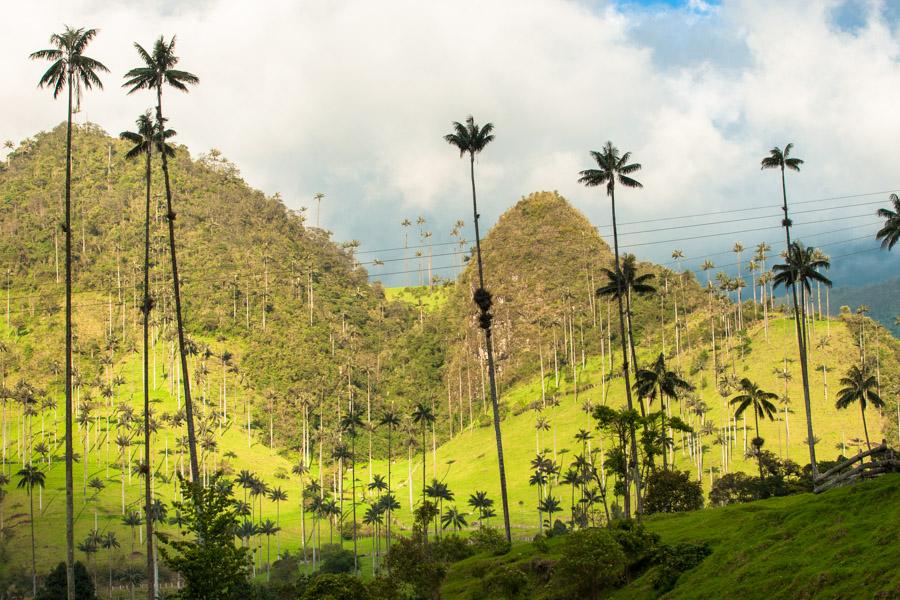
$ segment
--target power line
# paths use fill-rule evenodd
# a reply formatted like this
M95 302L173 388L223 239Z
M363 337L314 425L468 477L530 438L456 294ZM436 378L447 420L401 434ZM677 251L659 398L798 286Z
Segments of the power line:
M622 248L632 248L636 247L701 239L731 235L750 232L755 232L776 229L780 229L782 225L773 225L764 227L754 228L700 235L683 238L679 238L623 245ZM815 225L820 223L841 220L871 216L870 212L865 214L844 216L827 219L820 219L814 222L798 223L793 223L792 227Z
M729 214L774 208L781 208L782 204L774 204L717 211L710 211L686 215L675 215L664 217L626 222L617 223L618 226L676 220L725 214ZM790 205L801 205L838 200L872 196L892 193L899 191L896 189L874 192L870 192L801 201L792 201ZM597 228L612 228L611 224L598 225ZM830 210L827 207L821 210Z

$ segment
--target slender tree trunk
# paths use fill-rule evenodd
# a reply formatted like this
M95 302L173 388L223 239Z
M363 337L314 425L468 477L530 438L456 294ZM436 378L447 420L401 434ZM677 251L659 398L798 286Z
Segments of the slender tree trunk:
M864 431L866 439L867 447L868 451L871 451L871 446L869 438L865 413L865 409L864 400L860 399L861 414L864 427Z
M151 163L152 143L150 143L146 155L146 174L145 237L144 260L144 279L143 284L144 296L142 308L143 318L143 374L144 418L144 435L145 501L145 511L147 550L147 585L148 600L155 600L156 596L154 570L153 535L153 525L151 515L152 494L151 485L150 430L149 373L149 318L152 305L149 286L149 260L150 238L149 228L151 189Z
M796 281L791 285L793 306L795 314L795 327L797 335L801 366L801 374L804 396L804 404L806 412L807 430L807 439L810 457L810 462L813 479L818 475L818 471L815 450L812 416L806 348L805 315L799 304L796 287ZM783 201L784 223L788 254L791 248L790 227L786 195L786 186L783 165L781 171L783 190Z
M162 166L167 204L170 253L173 283L177 331L181 361L189 451L189 456L192 480L196 485L199 481L199 472L191 395L189 380L189 374L185 349L184 330L181 301L180 284L177 263L174 224L176 215L173 209L171 187L166 153L161 151ZM161 82L157 87L157 119L162 129L165 123L162 110Z
M496 386L494 361L492 343L492 334L490 326L485 329L485 343L488 362L489 384L492 402L494 431L497 450L501 496L505 533L507 541L511 543L511 533L508 502L508 498L500 422L499 401ZM473 203L474 225L475 229L477 262L480 288L484 290L484 282L483 267L480 244L479 222L474 175L474 154L470 154L470 169Z
M68 73L68 102L66 152L65 207L65 306L66 337L65 342L65 392L66 396L65 419L66 440L65 444L66 462L66 565L67 599L74 600L75 581L74 576L74 495L73 472L73 447L72 348L72 245L71 226L72 116L72 73L71 68Z
M626 334L626 321L623 300L625 290L619 288L617 296L621 342L621 347L623 359L623 373L625 382L627 406L629 410L633 410L633 405L629 364L629 349ZM636 494L637 510L639 515L642 511L641 491L635 428L631 424L630 429L631 460ZM620 281L622 276L619 252L616 217L614 189L610 189L610 193L612 209L615 265L617 281ZM626 490L624 498L624 506L626 519L631 517L630 506L630 492L626 474Z

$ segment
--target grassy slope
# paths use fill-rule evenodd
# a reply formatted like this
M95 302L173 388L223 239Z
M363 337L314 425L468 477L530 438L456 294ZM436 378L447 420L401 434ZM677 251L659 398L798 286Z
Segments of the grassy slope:
M297 477L281 480L274 478L276 468L290 469L290 462L262 444L266 432L255 430L252 448L248 448L243 422L243 404L248 392L240 388L237 381L229 382L229 414L235 419L219 438L219 456L230 450L239 456L230 462L234 471L249 469L258 474L271 486L279 485L287 491L290 499L281 505L281 548L299 547L300 520ZM499 501L493 429L483 427L463 432L437 450L437 470L433 460L430 441L427 462L428 480L436 473L450 485L462 510L470 493L483 488ZM535 414L530 411L505 419L503 429L514 536L528 539L536 529L535 490L528 486L529 462L535 453ZM124 552L130 548L130 532L121 524L119 475L115 445L109 451L113 463L106 478L104 438L100 437L100 455L92 451L89 476L104 479L107 487L94 497L89 489L87 503L81 494L81 465L75 467L77 528L76 539L82 539L93 526L93 514L97 512L99 529L117 531ZM42 570L62 558L61 535L64 525L64 495L61 447L53 451L57 458L49 472L43 511L37 518L38 554ZM776 392L782 388L771 371L786 350L789 357L796 354L791 321L780 320L771 326L769 344L763 341L761 328L753 331L753 352L738 368L740 376L748 376ZM561 405L544 412L555 429L542 434L541 447L553 450L555 431L557 453L568 447L570 452L559 459L570 461L576 448L573 436L578 429L591 427L580 406L584 400L600 401L600 386L580 394L576 404L569 385L563 382L557 394ZM821 458L833 458L842 435L847 439L863 435L858 411L836 412L832 400L822 401L821 369L812 379L815 423ZM30 558L17 541L27 539L27 497L12 484L4 504L7 518L16 513L14 532L17 538L9 557L14 563L26 563ZM813 364L825 363L835 367L847 364L853 352L844 324L832 322L832 343L827 350L814 350ZM803 414L798 368L796 363L790 367L796 374L789 390L797 413L791 416L791 456L801 461L805 457L802 432ZM121 400L129 401L140 414L139 355L115 367L127 379ZM399 460L393 467L394 488L403 508L396 514L402 525L410 523L406 460ZM539 378L510 390L502 390L504 401L515 408L541 397ZM719 424L724 416L721 397L711 388L701 392L712 410L707 417ZM167 383L161 379L153 398L158 399L157 412L174 412L176 400L167 393ZM580 377L580 387L598 382L599 357L592 357ZM135 476L125 491L129 509L139 509L142 496L138 480ZM778 430L783 430L783 423L763 423L760 429L770 448L777 449ZM170 453L173 446L173 432L164 430L155 442L158 469L163 470L164 435L169 437ZM414 500L421 494L421 454L413 458L413 484ZM622 382L615 379L608 390L609 402L623 403ZM222 373L211 363L212 400L218 397L216 387ZM172 500L173 486L160 484L156 490L166 503ZM706 466L719 464L719 446L710 445ZM877 415L869 415L872 438L880 439ZM361 485L368 482L367 464L361 462L357 471ZM741 458L736 458L737 468L752 472L755 465ZM268 500L264 502L265 517L275 517L275 504ZM553 491L562 497L564 510L568 510L568 490ZM680 467L690 468L690 459L677 452ZM387 473L384 460L374 463L375 473ZM406 450L397 443L394 456L405 458ZM81 452L81 432L76 433L76 452ZM365 438L360 438L359 452L364 454ZM306 534L310 534L312 522L308 519ZM817 331L824 331L824 323L817 323ZM349 511L349 484L345 506ZM323 534L327 541L327 524L323 524ZM14 438L15 427L12 421L9 426ZM52 418L48 417L46 427L52 427ZM95 560L106 559L102 551ZM361 545L364 551L368 544L365 539ZM239 355L241 349L230 348Z
M900 475L889 476L819 495L805 494L683 514L658 516L647 519L647 527L661 536L662 544L709 542L713 552L702 564L680 577L676 587L664 597L674 599L738 598L895 598L900 596L900 571L896 567L896 558L900 553ZM477 556L452 566L442 592L446 600L470 598L478 573L490 573L492 565L516 563L525 566L538 554L530 543L514 545L513 551L502 557ZM615 598L640 599L655 597L649 572L611 595ZM558 558L562 539L551 539L548 554L550 559Z
M420 287L397 287L384 289L386 299L392 301L399 301L404 302L414 307L418 307L420 303L426 312L431 312L439 308L447 301L448 295L447 287L437 286L429 290L425 285Z

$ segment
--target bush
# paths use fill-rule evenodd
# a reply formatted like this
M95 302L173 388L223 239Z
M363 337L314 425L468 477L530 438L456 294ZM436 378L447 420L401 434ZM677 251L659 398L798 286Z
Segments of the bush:
M318 572L335 574L342 573L348 573L352 571L354 567L354 553L345 549L338 545L330 544L324 545L321 549L321 557L322 561Z
M66 566L64 562L60 562L45 579L43 587L39 590L34 600L67 600ZM96 600L97 598L92 578L85 567L80 561L76 561L74 566L75 586L74 600Z
M457 535L447 535L436 541L431 544L431 549L435 559L442 562L453 563L467 558L473 554L473 550L466 540Z
M501 555L507 553L510 547L504 535L498 528L486 527L472 532L468 539L468 543L476 553L488 552L494 555Z
M527 575L519 569L513 566L505 565L501 565L494 569L483 580L484 591L488 592L487 597L492 598L500 598L511 600L522 597L529 587L529 581Z
M587 528L568 535L562 549L562 557L556 565L553 576L553 582L557 590L571 590L576 593L575 597L584 598L599 599L604 589L618 585L623 579L627 563L626 556L619 544L609 531L597 528Z
M370 596L366 587L357 577L343 573L326 573L315 576L306 587L301 600L369 600Z
M185 585L174 596L183 600L213 598L221 599L246 598L249 585L249 549L235 547L234 527L238 524L238 517L230 488L217 485L217 478L213 478L208 488L197 487L185 480L181 481L182 496L186 500L174 502L173 507L184 515L184 524L181 528L181 539L169 538L159 550L164 561L183 576Z
M626 576L639 572L649 565L652 560L660 539L658 534L648 531L642 523L632 520L621 520L614 523L611 533L626 557Z
M680 574L697 566L712 552L707 543L699 545L687 543L683 543L673 546L663 545L657 549L654 561L658 568L652 579L654 589L661 594L672 590L676 584Z
M710 503L715 506L722 506L735 503L748 502L758 498L760 490L759 479L740 472L735 473L729 473L721 477L714 482L709 495Z
M385 565L399 584L406 584L413 589L415 597L427 599L440 597L439 588L446 574L446 566L435 557L431 544L423 543L423 539L420 533L416 532L411 538L400 537L393 543Z
M702 509L704 502L704 497L701 484L693 480L689 473L685 471L669 470L655 470L646 479L646 493L644 501L644 509L647 514L682 512Z

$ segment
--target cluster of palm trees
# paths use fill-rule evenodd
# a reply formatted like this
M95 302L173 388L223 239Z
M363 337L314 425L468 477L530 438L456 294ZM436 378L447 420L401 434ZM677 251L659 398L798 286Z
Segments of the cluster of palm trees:
M149 285L150 204L151 158L154 151L160 155L166 198L171 268L184 395L192 482L199 482L199 469L186 352L175 239L173 197L168 161L173 151L165 142L175 133L167 128L163 110L163 88L168 87L183 91L200 81L195 75L175 68L179 58L174 54L175 38L167 42L161 35L149 52L140 45L135 43L142 65L128 71L124 85L130 94L142 90L156 91L155 116L145 113L137 121L138 131L122 134L124 138L135 144L128 154L131 158L146 157L146 193L144 287L141 309L144 319L144 464L147 471L150 467L150 430L148 344L149 316L153 306ZM51 65L39 81L39 86L51 88L55 99L65 90L68 98L67 109L65 207L65 280L66 348L65 352L66 432L67 582L69 599L74 592L74 529L72 421L72 274L71 197L72 122L73 104L80 105L82 90L103 87L99 74L108 72L106 65L84 54L88 45L99 32L95 29L65 27L64 32L50 36L51 48L34 52L30 58L50 61ZM148 597L155 598L153 579L152 518L146 518ZM145 511L149 516L152 501L149 476L146 476Z

